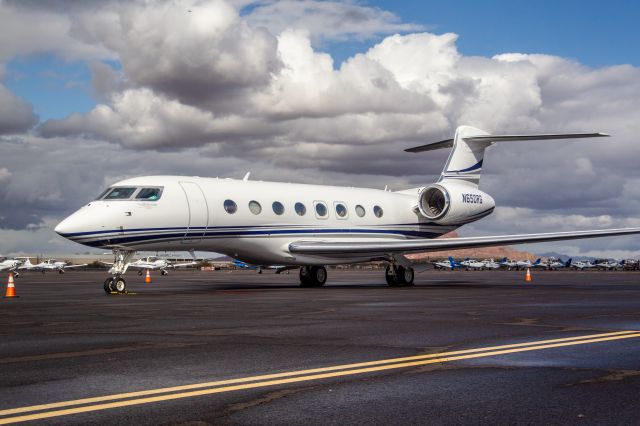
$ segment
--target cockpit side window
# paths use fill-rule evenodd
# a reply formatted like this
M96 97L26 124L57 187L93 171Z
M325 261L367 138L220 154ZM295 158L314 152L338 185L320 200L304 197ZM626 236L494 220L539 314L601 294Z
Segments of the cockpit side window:
M155 201L159 200L161 196L162 192L162 188L142 188L138 193L135 198L136 200Z
M138 189L134 187L114 187L104 196L103 200L125 200L130 198L132 194Z
M95 200L99 200L103 199L104 196L114 188L109 187L101 193L100 194L99 196L95 198Z

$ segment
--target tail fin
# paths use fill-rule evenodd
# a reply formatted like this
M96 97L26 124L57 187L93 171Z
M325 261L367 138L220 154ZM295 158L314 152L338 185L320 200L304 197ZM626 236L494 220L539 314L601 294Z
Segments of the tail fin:
M456 266L456 262L454 258L450 256L449 255L448 259L450 263L452 269L454 269Z
M500 262L501 263L503 263L507 262L508 258L507 260L507 257L504 257Z
M565 267L569 267L571 266L572 258L569 258L565 264Z
M538 258L533 264L534 266L540 264L541 262L541 258Z
M439 181L457 181L477 187L479 184L485 149L497 142L525 140L538 140L601 137L609 136L608 134L598 133L537 134L529 135L492 135L482 130L469 126L459 126L456 130L454 138L412 148L405 149L406 152L416 153L438 149L452 147L452 149Z

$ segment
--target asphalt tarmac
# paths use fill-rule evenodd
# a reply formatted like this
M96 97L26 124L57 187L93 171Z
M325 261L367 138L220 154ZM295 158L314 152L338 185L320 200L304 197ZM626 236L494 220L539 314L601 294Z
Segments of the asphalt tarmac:
M24 273L15 281L19 299L0 300L0 423L29 421L40 424L190 424L288 424L321 425L340 424L640 424L640 331L640 295L640 272L534 272L533 283L524 283L524 272L427 271L416 275L415 288L387 288L382 271L331 271L325 288L298 288L297 272L279 275L249 271L171 272L167 277L154 273L151 285L135 274L127 274L130 295L107 296L101 288L106 272Z

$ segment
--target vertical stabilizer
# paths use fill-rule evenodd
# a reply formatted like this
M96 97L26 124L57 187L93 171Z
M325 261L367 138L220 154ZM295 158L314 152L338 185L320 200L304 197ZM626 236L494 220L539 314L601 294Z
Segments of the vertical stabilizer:
M406 149L405 152L417 153L446 148L452 148L449 157L443 170L439 181L455 181L475 187L478 187L483 164L484 154L486 148L497 142L542 140L590 138L595 137L606 137L610 135L603 133L564 133L528 134L492 135L480 129L469 126L459 126L456 130L454 138Z
M453 147L440 177L440 181L455 181L468 184L477 187L479 184L485 149L493 143L489 140L477 141L470 141L465 139L480 136L488 136L489 134L484 131L471 126L460 126L456 130L453 142Z

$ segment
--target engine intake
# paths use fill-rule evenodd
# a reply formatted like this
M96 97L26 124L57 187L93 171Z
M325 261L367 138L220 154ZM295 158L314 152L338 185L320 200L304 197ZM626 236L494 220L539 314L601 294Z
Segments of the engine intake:
M424 187L418 194L418 201L417 205L419 213L425 218L438 224L445 225L459 225L477 220L491 213L495 206L495 202L492 197L476 188L468 185L455 182L442 182Z
M425 187L420 193L418 206L421 214L429 219L436 220L446 215L450 205L450 197L448 191L440 185L435 184Z

